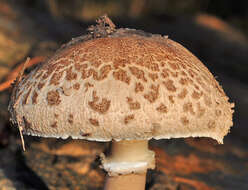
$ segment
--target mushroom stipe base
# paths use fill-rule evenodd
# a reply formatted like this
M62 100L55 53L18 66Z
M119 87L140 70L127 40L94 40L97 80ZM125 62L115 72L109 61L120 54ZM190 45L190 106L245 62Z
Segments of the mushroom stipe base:
M108 178L105 185L105 190L120 189L130 189L143 190L145 186L147 169L155 169L155 156L154 152L148 149L148 140L129 140L131 141L125 140L121 141L113 141L111 145L111 150L110 154L106 156L102 154L101 156L102 162L102 166L108 173Z
M146 171L145 173L139 174L132 174L117 176L108 176L108 177L105 184L104 190L133 190L131 189L139 190L143 190L145 189L146 179Z

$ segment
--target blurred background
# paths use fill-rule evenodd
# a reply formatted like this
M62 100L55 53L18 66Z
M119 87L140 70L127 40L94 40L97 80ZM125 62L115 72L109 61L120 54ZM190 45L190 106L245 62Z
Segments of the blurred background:
M0 189L36 189L40 190L51 189L102 189L104 173L97 165L99 161L97 155L107 147L109 143L99 143L69 140L42 139L26 136L27 151L22 153L18 131L10 125L7 108L11 90L8 81L12 81L20 70L21 65L29 56L33 65L30 70L51 55L63 44L78 36L85 34L87 27L95 23L96 18L104 14L108 15L118 27L140 29L145 31L169 36L169 38L182 44L197 56L210 70L223 87L231 102L235 102L234 125L224 141L225 145L218 145L209 139L197 138L162 140L158 142L152 141L151 148L157 152L157 170L148 173L147 189L188 190L194 189L209 190L227 190L231 189L248 190L248 149L246 145L248 141L248 131L247 127L248 117L248 1L234 0L117 0L0 0L0 156Z

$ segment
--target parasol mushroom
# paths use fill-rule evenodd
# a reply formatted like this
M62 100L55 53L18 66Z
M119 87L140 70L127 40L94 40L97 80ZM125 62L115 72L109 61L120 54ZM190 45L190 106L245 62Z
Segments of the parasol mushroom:
M89 27L89 34L74 39L60 49L49 59L45 63L40 65L29 74L16 81L9 106L12 122L18 125L20 130L23 134L45 137L84 139L92 141L112 141L110 155L101 154L102 166L109 174L104 189L145 189L146 170L155 168L155 155L148 147L148 140L153 139L164 139L188 137L210 137L221 143L232 125L233 104L228 102L228 98L221 87L206 67L191 53L181 45L171 40L166 36L156 35L137 30L124 28L116 29L114 24L106 15L97 20L98 25Z

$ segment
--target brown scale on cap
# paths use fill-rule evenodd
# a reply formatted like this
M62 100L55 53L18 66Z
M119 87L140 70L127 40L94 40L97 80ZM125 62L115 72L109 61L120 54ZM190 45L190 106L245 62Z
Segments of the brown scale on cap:
M181 63L180 66L185 70L187 70L187 68L185 64L183 63Z
M128 64L130 64L130 63L128 59L124 59L116 58L115 60L114 58L113 64L115 69L119 69L120 67L124 67Z
M80 83L77 83L73 84L73 89L78 90L80 89Z
M193 78L199 75L194 71L191 69L188 70L189 75Z
M68 86L64 84L64 85L59 88L59 91L63 92L62 93L62 95L69 96L71 96L73 92L73 90L72 86Z
M180 84L183 85L188 85L189 83L189 82L188 78L181 78L179 81Z
M174 62L175 60L176 62L175 57L177 57L173 49L169 48L168 47L168 52L166 52L162 51L165 53L164 58L166 60L170 62L173 61Z
M147 79L145 78L145 74L143 70L141 70L138 68L134 66L130 67L129 68L130 72L131 70L131 74L132 74L138 79L140 79L144 81L145 82L147 82Z
M155 82L159 77L157 73L150 73L149 72L148 77L152 79L153 82Z
M175 92L176 92L177 89L176 88L174 85L172 80L166 80L168 81L164 81L163 83L165 87L166 87L168 91Z
M206 110L201 106L199 102L197 104L197 115L199 118L203 116Z
M85 87L85 91L83 92L87 92L90 87L94 87L94 85L88 82L87 81L84 85Z
M51 90L53 91L49 91L47 94L47 101L48 105L52 106L57 105L59 105L61 102L60 96L58 91L57 91Z
M90 118L89 121L92 125L97 126L99 126L99 121L96 119L94 119Z
M25 85L26 85L27 89L29 89L31 85L31 82L29 81L27 81ZM31 86L36 86L34 84Z
M163 69L161 73L161 75L164 79L165 78L169 77L169 73L168 69Z
M104 79L107 78L108 74L111 70L111 66L110 65L107 65L103 66L100 70L99 75L98 72L96 70L92 69L92 68L88 70L88 76L89 78L92 74L94 80L98 80L99 81Z
M183 110L184 112L188 112L192 114L193 115L195 115L195 113L193 109L193 106L191 102L188 102L183 105Z
M37 85L37 81L36 81L32 84L33 88ZM30 85L31 85L31 84L30 83Z
M96 91L93 91L92 96L93 100L88 102L88 104L90 107L92 109L102 114L106 113L108 110L110 106L111 101L106 99L107 98L102 98L102 101L98 103L99 99L98 95L97 97L96 95Z
M18 79L17 81L18 77L17 78L14 83L14 84L18 83L18 85L21 81L23 85L24 85L28 84L26 83L30 81L28 81L29 77L27 76L22 76L22 78L19 78L19 82Z
M174 62L175 63L173 63L169 61L168 64L171 68L171 69L175 70L179 70L180 68L178 64Z
M108 74L112 69L111 65L104 65L100 70L100 76L98 76L97 80L102 80L106 78L107 78Z
M132 115L128 115L124 117L124 123L127 124L132 120L134 119L134 114L130 114Z
M74 118L72 114L69 114L68 118L68 122L72 125L73 124L73 120Z
M192 79L191 78L187 78L190 85L194 85L194 83Z
M32 97L32 103L34 104L38 103L37 102L38 93L34 90Z
M101 59L96 59L93 63L92 61L92 66L96 68L97 68L103 63Z
M180 74L183 76L187 76L187 73L185 71L181 71Z
M43 82L39 82L37 86L40 91L44 86L46 84Z
M221 110L217 109L216 108L215 113L217 117L221 116L222 112Z
M76 80L77 76L77 74L72 71L72 65L70 68L66 70L66 80L71 81L72 80Z
M171 96L168 96L170 102L173 104L175 103L174 96L170 95Z
M154 56L157 61L158 61L161 66L162 66L162 64L164 61L164 57L162 52L157 52L156 56L155 54ZM164 66L164 65L163 64L163 66Z
M87 137L91 136L91 133L86 133L82 132L79 134L83 137Z
M49 67L51 68L56 67L56 69L58 69L65 68L65 67L70 65L71 63L67 60L69 59L65 58L67 59L61 58L58 57L58 60L56 62L49 64L53 67ZM47 69L49 69L49 68L48 66Z
M150 91L144 95L144 98L148 100L150 103L154 103L158 98L159 94L159 85L155 86L153 83L150 87L151 91Z
M197 77L196 80L196 81L199 85L200 86L208 93L210 92L210 90L208 86L203 82L201 78Z
M32 89L30 88L26 94L24 95L22 103L25 105L26 103L27 105L27 101Z
M207 125L208 128L211 129L215 128L216 124L215 121L210 120Z
M168 111L167 105L166 107L162 102L159 107L156 108L157 111L163 113L167 113Z
M57 122L55 120L55 122L51 124L52 129L53 128L57 128L58 126L57 127Z
M66 67L62 64L60 65L53 64L55 65L53 65L54 69L55 72L59 72L63 70L64 71L69 67L64 68ZM69 63L68 62L68 64L69 64Z
M192 98L198 100L196 99L200 99L203 94L203 92L201 92L199 93L194 90L192 94Z
M41 72L37 73L37 76L36 74L35 79L40 79L40 78L43 74L42 70Z
M170 71L171 76L175 78L179 77L178 76L178 72L174 72Z
M206 106L210 107L212 104L211 98L207 95L206 94L202 97L204 97L204 102Z
M51 78L49 84L51 85L55 85L55 86L59 85L60 82L59 82L62 77L62 76L64 72L65 71L60 71L62 72L54 72L54 73Z
M184 117L181 117L181 123L184 125L188 125L189 123L189 121L187 117L186 116L182 116Z
M26 119L27 118L23 116L23 120L25 128L31 128L31 122L30 122Z
M80 72L81 71L84 69L85 69L89 66L87 64L83 64L81 63L85 61L83 60L79 62L76 62L74 65L75 70Z
M183 99L185 98L188 93L187 89L183 88L181 92L178 94L178 98Z
M135 91L136 93L141 92L145 91L144 90L144 85L143 87L142 83L139 82L135 84Z
M92 68L90 68L87 70L82 70L82 79L86 79L92 76L93 76L93 79L99 81L103 80L103 79L107 78L109 72L112 70L111 65L106 65L101 68L99 74L98 71Z
M83 64L81 65L82 69L87 69L88 68L88 64Z
M194 88L197 90L199 90L200 89L198 85L194 84Z
M51 67L47 68L46 72L43 74L42 79L44 80L48 78L52 73L54 71L54 67L56 66L49 66Z
M139 107L141 107L139 102L137 101L134 102L132 98L128 97L127 98L127 102L129 105L130 110L136 110L141 108Z
M167 64L163 61L161 61L160 64L161 67L163 67Z
M113 77L117 80L119 80L128 84L130 84L130 77L128 76L126 71L121 69L117 69L119 70L113 72Z
M142 66L146 67L147 68L152 71L156 71L156 72L160 70L159 67L159 65L153 61L153 57L152 59L150 54L149 56L149 53L147 53L148 55L147 58L143 58L146 59L144 61L140 62Z

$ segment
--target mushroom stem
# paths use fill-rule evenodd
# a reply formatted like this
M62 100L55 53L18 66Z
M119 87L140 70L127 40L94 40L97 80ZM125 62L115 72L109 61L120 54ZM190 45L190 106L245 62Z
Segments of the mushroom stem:
M148 168L153 169L155 166L154 152L150 151L148 148L148 140L136 140L132 141L124 140L118 142L116 141L112 142L111 150L110 154L106 157L102 154L102 165L104 169L108 172L108 177L105 186L105 190L121 190L127 189L145 190L146 174Z
M105 184L104 190L129 190L133 189L138 190L143 190L145 189L146 179L146 172L142 174L131 174L119 176L108 176L108 177Z

